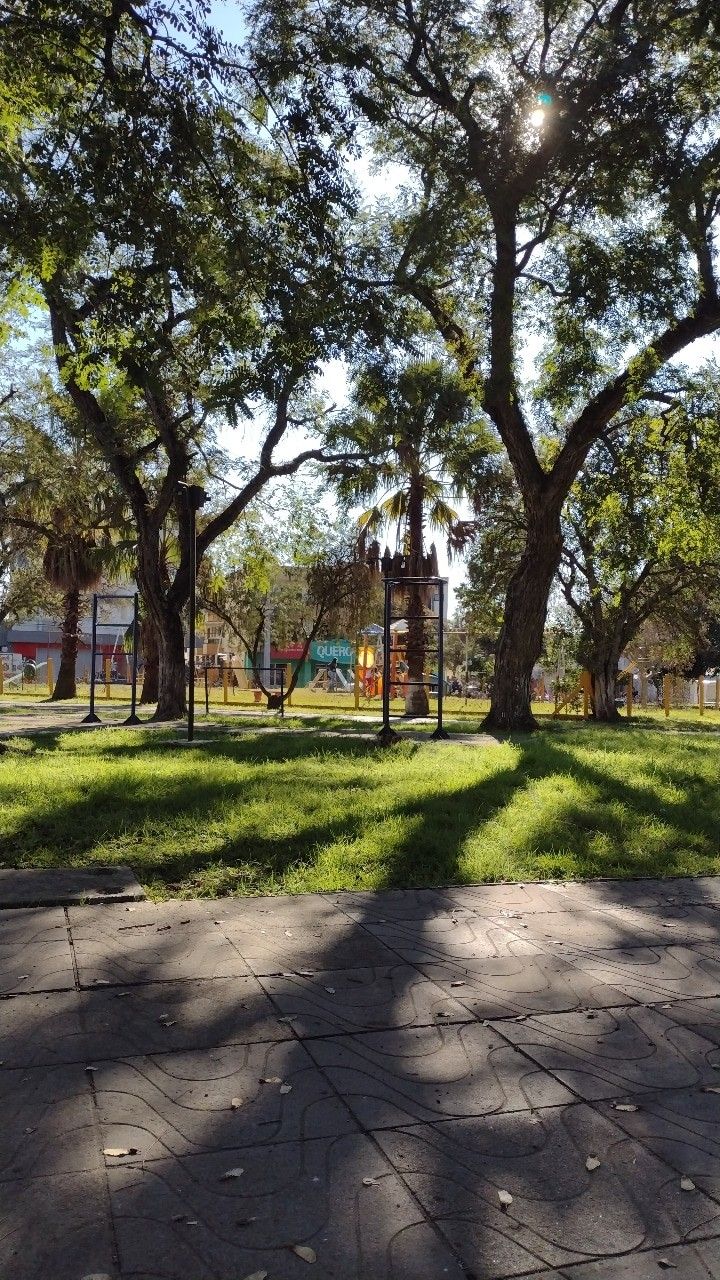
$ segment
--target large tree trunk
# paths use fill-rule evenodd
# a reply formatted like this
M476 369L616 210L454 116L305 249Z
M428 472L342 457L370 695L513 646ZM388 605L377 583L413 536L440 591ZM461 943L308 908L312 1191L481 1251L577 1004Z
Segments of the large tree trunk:
M615 694L617 682L617 656L604 660L593 664L591 671L593 682L593 703L595 720L610 723L616 722L621 718L615 700Z
M151 617L146 616L141 620L140 633L140 640L143 659L143 682L140 697L140 705L146 705L158 702L159 690L159 648L156 628Z
M174 595L163 581L160 566L158 529L153 525L142 527L138 521L138 582L146 609L155 628L159 652L157 705L153 721L170 721L182 718L186 712L186 671L182 614L183 601Z
M186 670L183 623L180 612L166 605L163 610L162 624L159 628L159 663L158 698L156 710L152 718L156 721L181 719L186 713Z
M550 510L540 510L529 517L525 547L519 564L509 583L502 626L497 648L490 710L482 727L494 730L532 730L538 727L532 714L530 698L532 670L541 653L549 593L560 562L562 543L559 515L554 508Z
M55 685L50 700L54 701L74 698L76 694L76 668L79 634L80 593L76 588L64 592L63 602L62 639L60 664Z
M408 621L407 644L408 685L405 701L405 715L415 717L429 715L429 702L427 686L423 684L425 661L425 624L422 618L425 606L423 589L415 585L408 593L410 618L414 620ZM419 576L422 572L423 538L423 494L421 481L413 476L410 481L408 508L408 551L412 576Z

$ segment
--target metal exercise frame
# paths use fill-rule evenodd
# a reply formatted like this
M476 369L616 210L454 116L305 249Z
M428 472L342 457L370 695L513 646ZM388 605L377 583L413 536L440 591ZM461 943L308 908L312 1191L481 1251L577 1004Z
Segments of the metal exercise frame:
M392 621L404 620L409 623L420 621L424 623L437 621L437 673L438 677L437 698L437 724L430 738L446 740L449 736L443 725L444 671L444 607L447 579L436 577L409 576L384 579L383 675L382 708L383 720L378 736L379 743L385 747L399 740L400 736L390 724L391 626ZM393 588L409 587L437 587L439 592L438 615L410 615L406 613L393 615L392 610ZM427 686L429 681L406 681L407 684Z
M131 595L93 594L92 627L92 651L90 671L90 712L81 720L82 724L98 724L102 723L95 711L96 662L97 644L97 617L99 600L133 600L133 605L131 709L130 714L121 724L134 725L141 723L136 711L139 623L139 597L137 591Z

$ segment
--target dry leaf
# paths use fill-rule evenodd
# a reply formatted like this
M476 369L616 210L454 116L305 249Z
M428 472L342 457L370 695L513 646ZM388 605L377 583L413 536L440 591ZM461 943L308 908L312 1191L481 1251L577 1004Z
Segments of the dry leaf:
M237 1110L241 1108L243 1104L243 1099L238 1097L231 1099L231 1110Z
M314 971L304 970L297 970L297 974L301 976L308 976L306 977L314 976Z
M282 1082L281 1077L264 1077L259 1079L259 1082L263 1084L281 1084Z
M243 1175L244 1170L241 1166L228 1170L220 1176L220 1181L228 1180L232 1180Z
M283 1016L279 1016L277 1020L281 1022L288 1023L297 1020L299 1015L285 1015Z
M437 1012L436 1016L440 1018L446 1018L451 1016L451 1012L446 1010L442 1010Z
M110 985L109 980L96 979L94 981L94 985Z
M283 1083L280 1087L279 1092L282 1095L286 1095L293 1090L292 1089L293 1086L287 1083Z
M362 1179L363 1186L371 1186L376 1185L376 1179L371 1177L366 1177Z
M137 1148L111 1147L103 1149L103 1154L107 1157L117 1158L137 1154Z
M657 1265L662 1269L677 1269L677 1265L666 1258L662 1257L657 1259Z
M110 1274L106 1273L92 1273L81 1277L81 1280L111 1280Z
M702 1092L709 1093L720 1094L720 1087L714 1086L703 1086L701 1090Z
M498 1198L502 1206L506 1207L513 1203L513 1197L510 1192L504 1189L500 1189L498 1192Z
M626 1103L612 1103L612 1108L620 1112L627 1112L629 1113L636 1112L640 1109L636 1104Z
M334 994L336 993L336 989L334 987L326 986L325 988L326 992L330 994Z
M19 981L26 980L30 978L30 974L21 974L20 976L19 974L17 980Z
M466 984L464 980L460 980L449 983L452 988L460 987Z
M303 1260L309 1263L313 1263L317 1260L317 1256L315 1252L311 1247L302 1245L294 1245L290 1247L294 1253Z
M680 1180L680 1186L682 1190L687 1191L692 1191L696 1190L696 1186L692 1179L686 1176L682 1176Z
M598 1157L591 1155L586 1158L585 1166L588 1171L593 1171L601 1166L601 1162Z
M262 1271L257 1271L245 1277L245 1280L267 1280L268 1274L267 1270L260 1270Z

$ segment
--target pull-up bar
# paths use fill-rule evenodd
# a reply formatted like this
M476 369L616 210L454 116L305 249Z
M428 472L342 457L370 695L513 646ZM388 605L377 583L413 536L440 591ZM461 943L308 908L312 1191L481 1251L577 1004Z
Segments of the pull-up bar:
M136 711L137 674L138 658L138 631L139 601L138 592L131 595L93 594L92 627L92 651L90 673L90 707L89 712L80 723L87 724L98 724L102 722L95 712L95 702L97 635L98 600L133 600L132 661L131 709L129 716L122 723L126 725L133 725L141 723Z

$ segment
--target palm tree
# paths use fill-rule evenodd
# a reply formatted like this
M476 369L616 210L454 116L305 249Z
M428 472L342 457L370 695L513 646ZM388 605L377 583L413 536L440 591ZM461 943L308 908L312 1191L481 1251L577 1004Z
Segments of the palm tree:
M333 433L333 442L356 448L364 460L345 466L339 477L339 492L347 503L373 502L359 517L361 536L374 535L383 530L394 530L396 548L408 559L411 575L421 576L427 528L445 535L449 552L462 548L466 530L453 504L474 488L478 475L497 448L486 425L478 416L474 398L455 370L439 360L422 360L401 364L379 359L364 367L354 378L351 406ZM423 715L428 713L428 696L424 673L426 650L425 625L421 619L425 604L422 588L414 588L407 597L410 619L408 629L408 686L406 715Z
M67 512L57 511L55 523L56 532L49 534L43 559L43 572L49 584L62 592L61 653L60 664L54 689L51 696L52 701L74 698L76 693L76 666L79 636L80 601L82 593L95 587L101 578L101 558L94 541L88 536L67 525Z

